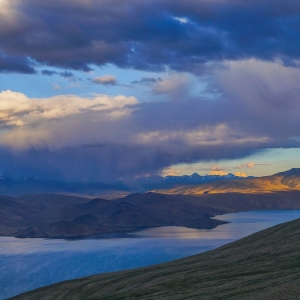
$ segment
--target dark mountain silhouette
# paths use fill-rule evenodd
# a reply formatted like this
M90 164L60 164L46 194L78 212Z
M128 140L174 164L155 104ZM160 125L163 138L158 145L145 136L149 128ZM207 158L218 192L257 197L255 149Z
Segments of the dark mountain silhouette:
M218 214L241 211L254 210L285 209L300 209L300 191L293 190L280 192L256 194L234 193L187 195L168 195L152 193L138 194L133 194L117 200L108 200L97 198L92 200L87 198L53 194L26 195L21 197L12 197L0 196L0 234L22 238L29 237L49 237L53 238L78 237L95 234L135 231L144 228L164 226L183 226L193 228L213 228L225 222L209 218Z
M159 193L150 192L142 194L138 193L132 194L125 197L113 200L108 200L100 198L91 199L82 197L54 194L29 194L17 197L0 196L0 234L20 237L49 237L53 238L74 237L105 233L134 231L144 228L164 226L183 226L193 228L213 228L225 222L209 218L213 216L224 213L251 210L280 209L300 209L300 169L294 169L267 177L226 180L210 183L177 186L176 188L165 190L159 190Z
M0 220L0 234L5 235L12 235L18 237L51 237L55 238L87 235L114 232L124 232L138 230L142 228L162 226L182 226L198 228L213 228L225 222L209 218L211 216L225 211L215 208L211 208L205 209L201 203L196 200L181 199L167 195L166 196L159 194L147 193L145 194L137 194L113 201L98 198L92 200L78 197L53 194L26 195L21 197L0 197L0 212L2 216Z

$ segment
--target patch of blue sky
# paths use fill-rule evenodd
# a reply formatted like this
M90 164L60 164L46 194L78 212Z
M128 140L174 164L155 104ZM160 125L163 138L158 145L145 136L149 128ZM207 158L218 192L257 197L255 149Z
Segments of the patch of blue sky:
M46 98L58 95L71 94L86 97L93 97L94 94L116 95L135 96L139 102L158 101L168 100L168 95L157 94L152 91L153 84L133 84L139 81L143 78L165 79L171 76L173 72L167 70L164 72L149 72L131 69L122 69L112 65L107 65L102 67L92 66L93 70L89 72L67 70L44 66L37 67L37 74L12 74L4 73L0 74L0 91L9 90L22 93L31 98ZM189 97L198 97L204 94L205 87L205 83L201 82L196 76L189 74ZM112 85L97 84L92 81L95 78L99 77L109 75L115 76L116 80L116 84ZM59 75L64 72L69 72L73 74L72 78ZM51 76L42 74L43 69L52 72Z
M163 171L164 175L168 173L176 175L190 175L196 172L201 175L206 175L213 169L217 168L225 172L229 172L234 174L238 172L245 173L249 176L266 176L291 169L292 168L300 168L300 148L294 148L286 149L282 148L275 149L267 149L260 151L254 153L248 157L228 160L214 160L207 162L202 162L186 164L178 164L170 167Z

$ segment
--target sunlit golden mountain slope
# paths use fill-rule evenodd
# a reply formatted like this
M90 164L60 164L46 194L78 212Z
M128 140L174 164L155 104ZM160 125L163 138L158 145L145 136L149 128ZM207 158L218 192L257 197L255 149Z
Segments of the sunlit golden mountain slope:
M155 190L154 192L168 194L207 194L230 193L234 192L243 193L268 193L276 191L281 191L300 190L300 169L291 169L291 170L270 176L260 177L241 179L227 180L209 183L194 185L184 185L178 186L174 188L168 189Z

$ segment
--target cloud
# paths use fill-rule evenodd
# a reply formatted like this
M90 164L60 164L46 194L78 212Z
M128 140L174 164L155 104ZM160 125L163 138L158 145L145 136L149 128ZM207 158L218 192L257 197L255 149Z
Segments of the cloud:
M80 139L80 135L85 135L80 127L89 126L85 123L90 123L90 127L96 130L92 123L98 124L102 121L97 121L99 117L103 120L108 119L112 122L118 118L130 113L131 109L127 107L136 104L137 100L133 97L117 96L113 97L104 95L96 95L92 98L83 98L73 95L64 95L43 99L29 98L23 94L10 91L0 92L0 132L2 129L0 145L16 148L29 148L37 146L60 147L66 147ZM83 143L92 143L93 140L82 140ZM79 135L74 139L74 131L77 127L78 131L75 135ZM90 135L87 131L86 136Z
M103 76L94 78L93 80L92 78L92 82L97 83L95 84L106 85L116 85L117 81L115 76L111 75L105 75Z
M229 174L230 173L226 171L219 168L220 167L214 166L208 174L211 175L225 176ZM241 172L237 172L233 175L240 177L247 177L246 173Z
M221 171L210 171L208 175L226 176L228 173L229 172Z
M32 74L36 73L33 66L34 64L25 56L17 56L2 54L0 52L0 73L17 73L28 74Z
M182 17L175 17L173 18L181 23L187 23L190 21L186 18Z
M143 77L139 80L136 80L131 82L132 84L137 85L150 85L150 86L158 82L160 82L163 80L159 77L156 78L152 77Z
M70 78L74 79L74 74L71 72L67 71L59 72L51 70L48 70L46 69L41 71L42 75L52 76L54 75L58 75L65 78L69 78L70 80Z
M253 169L256 164L253 162L249 162L251 163L244 163L238 166L237 168L239 169L246 168Z
M182 174L177 170L173 167L168 167L164 169L163 169L161 173L159 174L164 177L169 176L181 176Z
M223 176L227 175L229 173L227 172L226 171L222 169L217 166L212 166L212 167L209 173L208 174L208 175Z
M187 95L188 94L189 78L187 75L183 74L173 74L173 75L158 81L152 86L152 91L156 94L169 94L174 96L177 98L183 97Z
M251 162L247 164L247 167L251 169L253 169L255 164L254 162Z
M159 82L161 90L173 96L156 101L140 102L134 97L120 96L95 95L89 98L72 95L60 95L48 98L30 98L23 94L10 91L0 93L0 149L3 153L0 171L14 170L25 176L27 171L34 173L34 167L41 176L55 178L54 174L68 178L88 178L107 179L126 178L151 174L159 174L162 170L175 164L202 162L223 159L243 158L268 148L285 148L300 147L300 97L299 87L300 73L298 69L275 62L265 62L252 60L237 62L228 62L223 69L215 70L207 77L206 86L207 97L190 96L186 87L192 84L189 80L185 83L185 77L172 75ZM258 164L246 160L245 168L255 168ZM178 91L178 85L172 85L176 79L184 83ZM44 163L36 165L32 162L36 156ZM77 169L70 164L73 159ZM44 172L39 168L44 165ZM215 169L215 172L224 171ZM179 97L181 91L183 96Z
M235 176L242 177L247 177L247 174L245 173L237 172L236 171Z
M246 1L238 0L230 1L186 0L183 6L181 0L150 0L140 1L132 0L124 1L118 0L106 1L61 1L55 0L50 2L31 0L2 0L0 15L0 40L3 53L6 57L20 58L16 66L15 59L2 58L2 70L18 72L32 72L34 67L33 61L45 65L76 70L89 71L95 65L104 66L110 63L122 68L132 68L140 70L158 71L168 69L199 73L207 66L227 60L238 61L252 58L273 62L277 60L288 66L299 66L300 50L299 22L300 6L299 1L287 0L283 4L282 0L262 0Z

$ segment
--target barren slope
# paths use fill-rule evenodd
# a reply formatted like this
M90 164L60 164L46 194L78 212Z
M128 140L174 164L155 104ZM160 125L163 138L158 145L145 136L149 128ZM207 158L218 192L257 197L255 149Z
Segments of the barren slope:
M166 194L203 194L234 193L268 193L278 191L283 191L300 190L300 169L291 169L291 170L270 176L252 178L233 180L220 181L216 182L203 184L193 185L184 185L169 189L153 190L156 192Z

